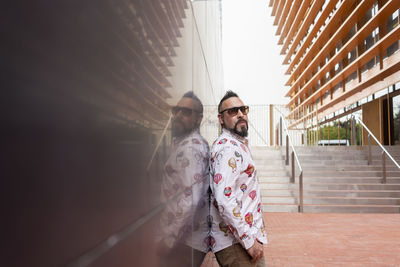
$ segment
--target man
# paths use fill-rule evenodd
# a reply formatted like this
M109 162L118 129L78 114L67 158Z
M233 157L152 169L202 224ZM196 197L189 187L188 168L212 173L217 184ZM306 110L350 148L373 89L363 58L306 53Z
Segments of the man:
M172 110L172 141L170 154L164 166L161 195L161 199L166 205L161 217L161 226L160 251L162 255L160 266L200 266L208 249L208 228L207 217L209 213L209 200L208 196L209 180L209 148L208 144L200 134L199 128L203 117L203 105L197 96L191 92L187 92Z
M247 140L248 130L248 117L249 107L245 106L236 93L229 90L221 100L218 107L218 118L223 131L214 143L211 150L211 179L210 183L214 199L212 200L216 209L210 209L213 217L212 236L216 239L213 250L220 265L225 266L266 266L265 260L263 256L263 244L267 244L267 238L264 226L261 199L255 165L251 155Z

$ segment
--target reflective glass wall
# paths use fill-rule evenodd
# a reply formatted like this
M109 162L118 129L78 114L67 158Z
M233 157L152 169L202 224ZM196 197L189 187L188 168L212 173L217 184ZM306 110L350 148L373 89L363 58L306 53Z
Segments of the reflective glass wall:
M191 266L202 262L209 240L203 230L207 230L207 183L204 171L208 166L196 162L206 162L208 145L199 134L190 147L198 146L201 152L186 157L173 152L177 133L172 131L174 123L171 108L179 103L184 93L192 91L198 98L193 105L216 105L223 93L221 49L221 1L152 0L40 1L7 1L2 4L1 27L2 36L1 89L1 163L3 171L2 199L4 210L2 223L5 237L2 247L2 266L163 266ZM169 161L191 172L192 176L177 175L173 165Z

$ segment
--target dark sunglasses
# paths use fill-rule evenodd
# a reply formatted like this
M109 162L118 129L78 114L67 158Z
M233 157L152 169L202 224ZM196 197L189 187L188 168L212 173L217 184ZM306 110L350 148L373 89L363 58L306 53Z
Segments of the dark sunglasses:
M180 111L182 115L187 117L192 115L193 112L200 113L199 111L184 107L183 107L176 106L172 107L171 111L174 116L176 116Z
M226 109L220 112L220 114L221 114L226 111L227 111L230 116L234 116L237 115L237 114L239 110L241 111L243 115L247 115L249 111L249 106L243 106L239 107L235 107Z

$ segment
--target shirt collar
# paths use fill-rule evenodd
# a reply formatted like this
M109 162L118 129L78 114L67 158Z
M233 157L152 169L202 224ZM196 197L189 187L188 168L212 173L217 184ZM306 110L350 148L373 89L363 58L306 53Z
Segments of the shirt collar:
M248 139L239 135L236 134L229 130L225 128L222 128L222 133L231 137L239 141L247 146L248 144Z

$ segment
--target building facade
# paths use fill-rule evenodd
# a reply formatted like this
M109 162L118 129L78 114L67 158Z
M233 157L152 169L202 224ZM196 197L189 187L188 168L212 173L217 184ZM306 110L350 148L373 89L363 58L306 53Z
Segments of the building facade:
M390 1L384 0L375 1L371 0L336 0L326 1L270 0L269 5L275 18L274 23L277 27L276 34L280 36L278 44L282 46L281 54L285 55L283 63L288 66L286 73L289 77L286 85L290 87L285 96L290 97L287 107L291 110L287 118L291 120L290 127L305 129L316 129L320 126L334 121L343 120L352 115L358 115L367 126L381 142L387 145L395 144L398 140L394 132L397 108L397 97L400 87L400 64L399 41L400 37L399 14L400 2L395 0Z

